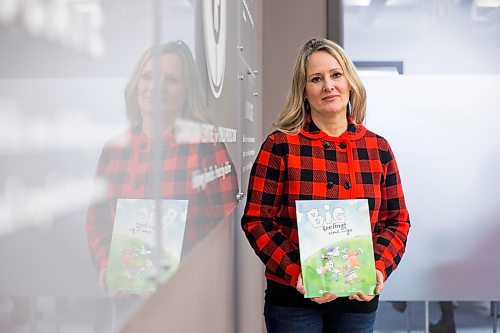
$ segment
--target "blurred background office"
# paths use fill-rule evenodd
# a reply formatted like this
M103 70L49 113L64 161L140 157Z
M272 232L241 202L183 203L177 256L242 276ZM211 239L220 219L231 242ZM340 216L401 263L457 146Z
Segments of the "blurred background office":
M376 325L376 332L454 332L497 332L500 268L496 254L500 252L500 194L500 143L495 132L500 121L498 91L500 83L500 0L271 0L0 0L0 263L0 332L263 332L263 266L251 250L239 226L250 168L262 141L285 101L297 50L309 37L327 37L343 45L357 67L368 92L367 127L390 140L398 160L413 224L404 261L386 283ZM199 218L187 217L180 265L168 265L157 255L145 277L156 288L148 293L112 294L102 283L102 264L94 264L96 254L107 260L109 250L94 251L96 243L85 228L89 208L110 197L110 185L119 183L128 189L122 198L152 200L158 204L165 199L189 200L194 210L220 206L222 214L205 214L210 222L194 233L188 226ZM152 81L149 99L155 126L135 147L133 137L124 136L132 125L126 111L125 91L143 53L152 46L150 70L140 78ZM197 78L165 71L168 65L162 58L161 45L181 41L194 57ZM96 177L102 149L118 143L128 147L122 155L114 154L106 169L112 177ZM205 117L192 117L183 112L193 108L187 93L195 91L199 80ZM183 113L165 112L173 97L181 101ZM217 205L203 199L222 191L209 191L214 187L232 195L211 197ZM152 217L153 226L161 227L161 209ZM158 187L170 174L174 181ZM127 167L117 174L124 160ZM153 240L161 245L160 235ZM111 217L116 207L111 204Z

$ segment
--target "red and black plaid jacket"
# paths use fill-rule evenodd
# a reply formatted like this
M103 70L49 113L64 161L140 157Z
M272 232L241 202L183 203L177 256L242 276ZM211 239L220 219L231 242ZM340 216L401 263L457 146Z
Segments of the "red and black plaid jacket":
M389 145L385 139L369 131L362 125L349 121L348 130L339 137L331 137L317 128L308 114L303 129L296 135L286 134L276 131L268 136L262 146L251 171L246 207L242 220L242 227L251 245L266 267L266 278L294 288L301 269L299 256L295 204L295 200L314 200L368 198L372 228L376 267L387 278L399 263L403 255L410 224L396 161Z
M162 155L162 199L170 199L189 200L183 248L183 255L217 223L232 212L236 206L237 180L235 169L223 144L177 144L172 132L162 138L161 149ZM123 135L107 144L103 149L97 166L96 180L105 182L104 193L96 193L97 197L102 194L106 197L92 203L88 210L86 225L88 244L94 261L100 271L107 266L117 199L122 198L142 199L147 198L154 198L153 173L153 156L151 139L142 132L141 125L132 127ZM201 180L199 173L214 168L229 165L231 172L208 182L204 185L199 182L193 182L193 177L198 174L197 180Z

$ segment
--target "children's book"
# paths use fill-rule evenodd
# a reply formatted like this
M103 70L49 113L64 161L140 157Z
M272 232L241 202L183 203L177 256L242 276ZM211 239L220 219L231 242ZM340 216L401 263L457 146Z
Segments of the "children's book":
M351 199L347 200L297 200L296 205L299 246L303 283L306 289L305 298L320 297L329 292L340 297L352 295L361 291L368 295L373 295L376 287L376 278L371 226L367 199Z
M141 293L155 290L157 281L164 282L177 270L180 261L187 214L188 200L160 200L161 211L161 247L157 246L158 240L156 214L156 199L118 199L117 204L106 277L108 292L122 291L128 293ZM157 268L159 262L161 269ZM160 256L158 260L156 256Z

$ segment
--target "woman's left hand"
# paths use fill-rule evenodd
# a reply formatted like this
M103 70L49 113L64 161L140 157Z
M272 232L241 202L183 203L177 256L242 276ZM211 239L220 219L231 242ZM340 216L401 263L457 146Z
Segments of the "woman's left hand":
M349 297L350 300L354 300L368 302L372 300L375 296L376 295L379 295L382 290L384 286L384 278L382 272L378 270L376 270L377 285L375 291L375 295L370 295L366 295L362 292L357 293L350 296Z

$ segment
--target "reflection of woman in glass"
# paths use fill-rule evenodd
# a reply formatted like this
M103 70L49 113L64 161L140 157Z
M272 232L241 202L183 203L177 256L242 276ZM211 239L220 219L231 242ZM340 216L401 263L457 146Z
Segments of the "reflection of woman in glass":
M161 48L161 57L159 62L161 74L160 79L162 93L161 102L165 112L165 120L164 127L165 131L171 130L175 120L180 117L203 122L209 122L209 118L204 101L204 96L196 65L189 49L183 42L178 41L165 44ZM127 116L133 125L141 125L143 132L152 137L152 126L154 106L153 87L155 72L154 49L150 47L139 60L132 77L125 88L125 97Z
M207 124L209 118L204 102L203 92L194 60L188 47L181 41L164 44L160 48L159 68L155 68L154 48L147 50L140 60L125 90L126 109L131 126L125 133L107 143L102 151L97 168L96 180L105 182L105 189L89 209L86 225L87 236L92 257L99 270L100 285L105 289L105 279L117 202L119 198L136 199L155 198L154 170L153 145L154 111L154 81L155 71L159 71L159 81L161 93L159 100L163 113L162 135L160 140L161 158L156 160L161 162L161 199L189 200L183 250L183 255L219 221L230 214L236 203L237 184L235 171L224 145L220 143L208 143L186 144L176 142L174 130L175 119L181 118ZM199 186L193 182L194 175L225 166L226 173Z

